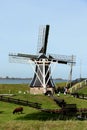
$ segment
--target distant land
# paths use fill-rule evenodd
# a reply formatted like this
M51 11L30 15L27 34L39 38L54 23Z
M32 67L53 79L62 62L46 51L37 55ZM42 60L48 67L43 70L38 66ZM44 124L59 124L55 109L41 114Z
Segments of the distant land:
M11 77L5 76L7 77L0 77L0 79L14 79L25 80L23 79L27 80L25 79L32 80L31 76L30 78L25 78L15 77ZM52 79L59 80L65 80L67 79L58 78L54 78Z
M22 79L27 79L31 80L33 78L26 78L14 77L0 77L0 79L18 79L22 80L20 79L24 80Z

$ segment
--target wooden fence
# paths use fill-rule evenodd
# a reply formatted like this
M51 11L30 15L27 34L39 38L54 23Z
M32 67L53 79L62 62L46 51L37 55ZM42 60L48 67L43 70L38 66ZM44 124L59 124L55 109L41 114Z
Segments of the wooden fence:
M17 104L25 106L27 106L39 109L41 108L41 104L28 101L17 99L15 99L11 97L0 96L0 101L8 102Z
M72 93L79 89L80 89L87 85L87 79L84 80L76 84L70 88L69 89L70 93Z
M74 96L74 97L87 100L87 94L82 94L76 93L72 93L70 94Z
M41 104L27 101L18 99L11 98L13 97L0 96L0 101L9 102L10 103L14 103L20 105L32 107L38 109L43 112L49 113L53 114L51 113L57 114L72 115L76 116L78 112L79 117L80 115L82 120L83 117L83 119L87 119L87 108L83 108L77 109L76 104L66 104L65 107L64 107L61 109L48 109L44 108L46 109L42 108L41 109Z

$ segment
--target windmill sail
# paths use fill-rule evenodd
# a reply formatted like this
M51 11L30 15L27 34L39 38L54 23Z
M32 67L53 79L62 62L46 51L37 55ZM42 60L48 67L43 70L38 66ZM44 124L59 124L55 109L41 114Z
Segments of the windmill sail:
M54 62L62 63L63 64L67 64L72 63L74 66L76 58L76 57L72 55L70 56L63 55L49 54L48 56L50 61L51 60Z
M31 60L35 59L33 60L38 59L38 55L34 55L26 54L19 53L17 54L9 54L10 57L17 58L26 58Z
M49 27L51 26L47 25L42 27L41 27L39 31L38 44L38 48L37 49L38 53L45 54L46 54L47 46L48 39L49 31Z

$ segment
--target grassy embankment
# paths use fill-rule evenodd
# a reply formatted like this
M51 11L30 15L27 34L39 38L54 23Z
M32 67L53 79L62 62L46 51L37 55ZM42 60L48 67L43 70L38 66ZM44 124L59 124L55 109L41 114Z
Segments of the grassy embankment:
M77 90L76 92L80 93L81 94L87 94L87 86L84 86L84 87Z
M33 108L27 107L28 106L23 106L24 110L23 114L17 114L13 115L12 112L15 107L17 107L19 106L15 104L2 102L0 100L0 130L35 130L87 130L87 121L80 121L70 118L65 120L61 118L59 118L59 115L55 114L51 114L42 112ZM25 84L21 85L9 85L5 84L7 85L0 85L0 93L10 93L15 94L14 98L17 98L31 101L33 102L37 102L42 104L42 108L59 108L50 98L42 95L30 95L29 93L25 94L24 93L24 92L29 91L29 87L26 85ZM85 100L75 98L69 95L66 95L66 96L62 94L61 93L59 98L63 98L67 103L76 103L78 108L87 108L87 101ZM17 92L21 91L22 93L20 94Z

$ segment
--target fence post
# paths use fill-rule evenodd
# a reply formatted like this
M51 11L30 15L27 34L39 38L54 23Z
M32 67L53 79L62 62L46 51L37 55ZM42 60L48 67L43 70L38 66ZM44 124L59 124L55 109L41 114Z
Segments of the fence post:
M82 87L82 83L80 83L80 89Z
M87 80L85 80L85 86L87 84Z

